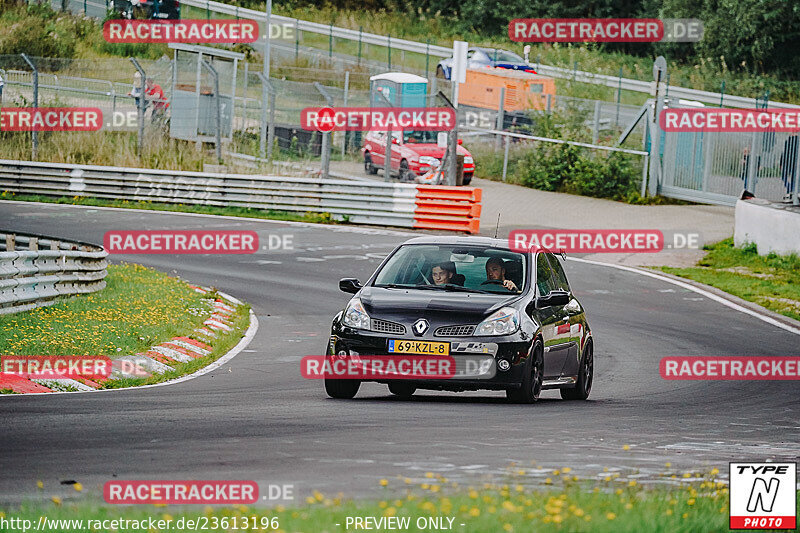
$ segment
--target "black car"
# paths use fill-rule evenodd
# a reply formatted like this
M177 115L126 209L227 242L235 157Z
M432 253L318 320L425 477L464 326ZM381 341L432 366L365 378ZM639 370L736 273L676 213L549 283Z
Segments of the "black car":
M429 236L410 239L395 249L363 286L356 279L346 278L338 283L342 291L356 294L333 320L327 358L395 355L397 345L416 346L416 353L437 353L452 356L454 360L473 354L488 354L495 366L491 375L417 380L373 380L388 384L392 394L409 397L418 389L457 391L489 389L504 390L511 401L526 403L536 402L542 389L559 389L563 399L587 399L591 390L594 369L592 336L583 308L571 291L563 268L555 254L541 251L517 252L510 248L508 241L481 237L450 237ZM359 380L325 378L325 388L329 396L336 398L353 398L360 387Z

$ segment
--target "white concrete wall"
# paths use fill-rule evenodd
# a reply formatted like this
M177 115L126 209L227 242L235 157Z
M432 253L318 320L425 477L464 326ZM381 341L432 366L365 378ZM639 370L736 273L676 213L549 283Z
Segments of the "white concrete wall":
M800 255L800 211L796 208L790 210L761 199L738 200L735 209L735 223L734 242L737 247L755 242L759 254L764 255L773 252L783 255L794 253Z

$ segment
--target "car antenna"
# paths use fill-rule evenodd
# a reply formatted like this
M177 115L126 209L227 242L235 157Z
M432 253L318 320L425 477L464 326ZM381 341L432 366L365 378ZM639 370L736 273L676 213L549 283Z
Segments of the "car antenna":
M499 228L500 216L502 214L498 213L496 228L494 237L496 240L498 232Z

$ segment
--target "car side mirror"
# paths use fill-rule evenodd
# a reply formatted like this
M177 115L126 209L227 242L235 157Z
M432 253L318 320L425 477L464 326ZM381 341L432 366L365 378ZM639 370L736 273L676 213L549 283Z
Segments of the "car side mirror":
M354 278L344 278L339 281L339 289L344 292L356 294L362 287L358 279Z
M537 298L536 303L536 308L544 308L554 306L563 306L569 303L571 298L568 292L559 290L549 291L548 295Z

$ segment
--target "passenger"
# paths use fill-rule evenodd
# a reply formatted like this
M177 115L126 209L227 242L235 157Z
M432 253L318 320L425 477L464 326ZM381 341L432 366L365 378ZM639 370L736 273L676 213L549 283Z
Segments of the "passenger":
M432 267L432 272L431 272L434 284L439 285L451 284L453 279L456 274L456 268L454 262L450 261L444 261Z
M519 290L514 282L505 278L506 272L502 259L498 257L492 257L487 260L485 265L487 276L487 281L483 282L484 285L496 281L500 281L502 286L511 291L517 291Z

